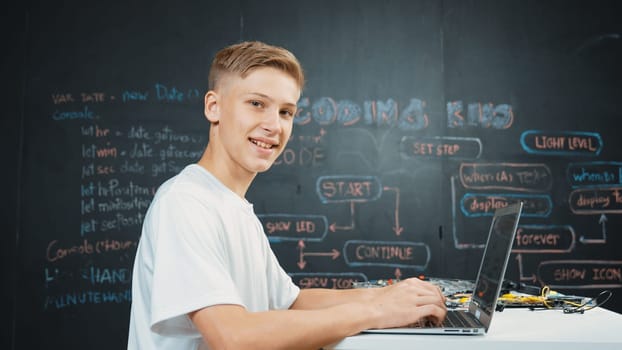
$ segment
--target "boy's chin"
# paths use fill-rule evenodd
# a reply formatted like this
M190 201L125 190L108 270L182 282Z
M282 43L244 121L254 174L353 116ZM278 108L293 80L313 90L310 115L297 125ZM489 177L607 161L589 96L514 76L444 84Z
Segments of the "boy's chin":
M262 173L268 171L272 166L274 162L269 162L271 163L262 164L258 164L252 168L252 171L256 173Z
M272 166L272 164L271 164L266 167L262 167L258 170L255 172L260 173L267 172Z

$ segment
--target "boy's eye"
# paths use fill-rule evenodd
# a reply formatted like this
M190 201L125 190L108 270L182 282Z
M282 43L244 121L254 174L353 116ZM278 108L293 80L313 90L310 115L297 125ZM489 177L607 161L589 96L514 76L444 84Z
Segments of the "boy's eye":
M262 107L263 105L263 103L259 101L255 100L251 100L250 103L252 105L256 107Z
M294 112L290 110L286 109L287 110L283 110L282 109L281 114L283 114L289 117L293 117L294 116Z

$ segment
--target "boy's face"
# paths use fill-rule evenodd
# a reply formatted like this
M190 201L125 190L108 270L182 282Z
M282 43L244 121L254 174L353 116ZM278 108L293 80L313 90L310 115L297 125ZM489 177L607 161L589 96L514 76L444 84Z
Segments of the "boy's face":
M284 149L292 131L293 119L296 113L296 104L300 96L300 89L293 78L280 70L265 67L253 70L244 78L232 75L224 78L214 93L206 95L205 113L215 129L210 143L217 142L218 151L218 165L228 167L231 172L236 174L240 171L254 174L268 170Z

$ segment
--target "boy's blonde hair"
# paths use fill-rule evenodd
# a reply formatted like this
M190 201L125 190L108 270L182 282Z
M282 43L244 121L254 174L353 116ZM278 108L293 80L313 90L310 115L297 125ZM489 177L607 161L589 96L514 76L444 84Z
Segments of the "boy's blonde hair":
M281 47L270 45L257 41L249 41L232 45L221 49L215 56L210 69L208 80L210 90L214 90L218 85L223 77L229 74L236 74L243 78L247 76L254 69L265 67L269 67L278 69L290 75L297 83L301 91L304 85L304 72L297 58L289 51Z

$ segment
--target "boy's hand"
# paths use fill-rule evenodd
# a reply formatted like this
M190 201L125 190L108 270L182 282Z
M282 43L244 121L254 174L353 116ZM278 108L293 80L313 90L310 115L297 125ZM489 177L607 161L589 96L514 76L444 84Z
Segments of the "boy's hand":
M373 328L391 328L405 326L423 320L439 324L444 320L446 313L445 298L438 287L428 282L423 281L417 278L410 278L386 287L376 289L376 293L371 301L373 310L376 314L377 325Z

